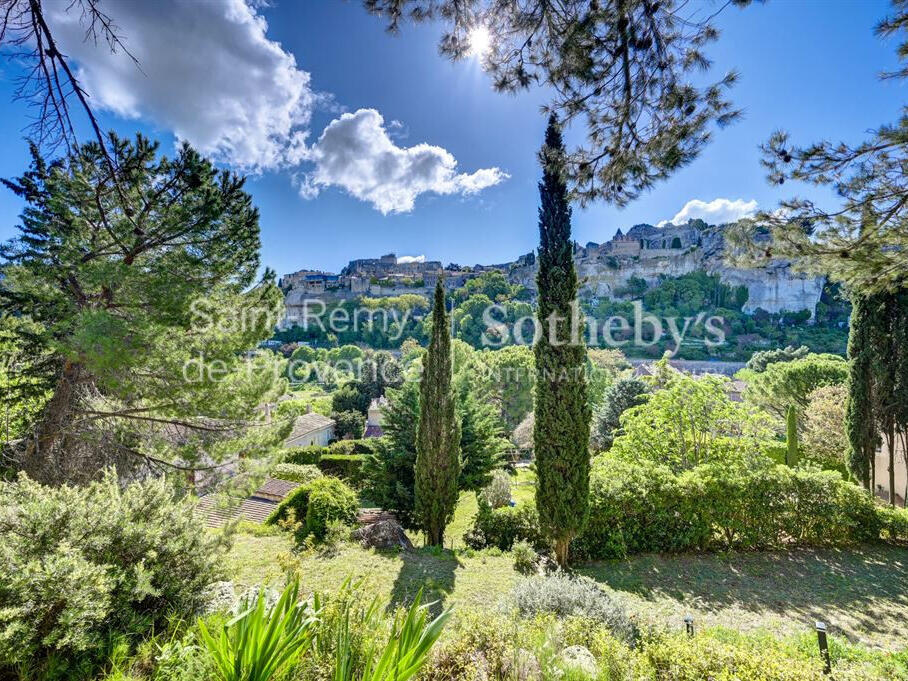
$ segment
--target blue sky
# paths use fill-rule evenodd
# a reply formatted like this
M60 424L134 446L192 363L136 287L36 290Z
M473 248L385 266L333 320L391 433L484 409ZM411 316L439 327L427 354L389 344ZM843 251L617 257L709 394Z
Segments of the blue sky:
M505 262L536 247L537 156L545 121L538 110L546 95L538 90L515 96L496 94L474 58L453 64L437 56L438 26L406 25L398 36L387 35L381 21L365 13L358 2L277 0L258 12L268 22L237 33L220 18L235 16L238 0L213 0L195 5L190 13L176 0L165 0L158 15L140 12L126 0L103 3L116 22L119 9L131 49L149 54L144 76L126 68L118 57L70 39L65 48L86 71L86 83L103 110L102 123L127 135L137 129L158 139L169 152L177 134L213 151L222 164L254 171L247 185L261 211L262 263L284 273L303 268L340 269L349 259L375 256L389 251L464 264ZM577 242L605 241L620 227L673 218L690 200L739 200L769 207L799 188L767 186L759 163L758 144L780 126L805 143L821 138L859 140L864 131L895 119L906 99L903 82L877 80L878 72L894 67L894 45L874 38L871 27L889 11L888 3L876 1L772 0L764 5L724 11L716 22L723 35L709 50L718 71L736 67L742 76L732 95L745 118L717 135L700 159L623 210L601 204L574 213L574 235ZM324 129L346 111L371 134L385 135L399 149L431 144L426 157L441 174L426 192L413 185L365 189L346 173L359 162L350 147L339 157L317 142ZM0 72L0 134L4 141L0 177L18 175L28 162L22 129L31 113L23 102L11 102L17 68L5 61ZM13 236L20 203L6 190L0 196L0 240ZM77 27L59 19L63 35L81 35ZM300 98L292 108L286 105L288 91ZM194 39L202 33L211 44L200 48ZM331 134L352 133L338 123Z

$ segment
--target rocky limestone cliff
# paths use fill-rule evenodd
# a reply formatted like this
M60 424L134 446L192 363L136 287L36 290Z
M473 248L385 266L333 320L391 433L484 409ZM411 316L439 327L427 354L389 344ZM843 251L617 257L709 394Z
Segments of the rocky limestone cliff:
M684 226L659 228L648 225L636 226L627 234L644 233L651 243L657 241L653 236L665 231L668 243L677 234L685 234L681 249L651 248L629 254L613 247L616 240L602 244L591 243L575 250L575 263L581 282L581 297L616 297L616 291L625 286L631 277L643 278L650 285L656 285L662 277L675 277L700 270L719 275L721 282L731 286L747 286L749 295L743 311L750 313L760 309L770 313L807 310L813 315L822 294L825 278L808 276L793 271L787 262L779 261L767 267L744 269L729 267L724 261L723 226L709 226L701 221L693 221ZM508 272L509 280L536 291L536 265L533 256L524 256L512 265ZM696 242L691 236L691 223L697 223ZM618 240L626 244L628 236Z

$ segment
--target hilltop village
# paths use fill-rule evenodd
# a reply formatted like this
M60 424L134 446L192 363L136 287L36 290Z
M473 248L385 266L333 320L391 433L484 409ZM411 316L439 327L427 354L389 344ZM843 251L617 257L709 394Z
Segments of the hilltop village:
M691 220L685 224L658 226L643 224L634 225L625 232L620 229L605 243L589 242L583 246L575 244L574 259L581 281L581 297L594 302L599 298L622 298L631 278L654 285L666 277L675 277L699 271L719 276L722 283L735 287L745 286L749 293L743 312L752 313L761 309L769 313L809 311L812 316L821 297L825 282L824 277L810 277L793 271L786 262L780 261L769 266L750 270L728 267L723 258L725 225L709 225L701 220ZM281 277L279 284L285 296L286 316L281 328L291 327L301 318L303 301L316 297L329 301L352 299L360 296L381 297L413 293L428 295L443 274L446 289L453 290L485 272L496 271L503 273L511 283L523 285L535 295L536 258L532 251L508 263L466 266L434 260L401 259L391 252L380 257L352 260L339 274L317 270L301 270Z

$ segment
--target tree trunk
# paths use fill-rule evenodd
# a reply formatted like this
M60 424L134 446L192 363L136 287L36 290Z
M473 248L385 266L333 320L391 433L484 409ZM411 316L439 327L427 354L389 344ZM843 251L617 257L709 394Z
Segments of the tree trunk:
M45 406L35 431L27 443L22 462L22 468L31 479L47 484L57 484L68 480L65 440L74 419L76 404L80 390L89 380L88 374L80 364L66 362L52 396Z
M567 569L568 565L568 559L570 538L556 538L554 544L554 549L556 561L561 569Z
M889 449L889 485L890 505L894 508L896 504L895 497L895 450L896 444L894 426L890 424L886 437L887 445Z

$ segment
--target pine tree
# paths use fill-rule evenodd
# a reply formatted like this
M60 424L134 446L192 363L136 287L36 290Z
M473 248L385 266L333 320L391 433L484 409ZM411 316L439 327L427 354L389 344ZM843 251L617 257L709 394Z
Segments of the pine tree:
M415 469L415 512L421 528L425 531L429 545L442 545L445 527L452 517L458 498L458 480L460 472L460 428L452 382L452 360L449 318L445 308L445 297L441 279L436 286L432 316L432 334L426 355L420 391L420 415L416 445L417 455Z
M459 417L461 426L461 445L462 465L459 481L459 489L478 491L491 482L493 470L501 466L504 454L510 444L503 436L503 431L497 408L491 402L481 399L470 387L472 372L467 371L462 377L457 388Z
M578 281L572 258L571 213L564 174L565 154L562 137L556 117L551 115L540 157L544 177L539 185L540 197L539 218L540 240L537 281L539 294L538 317L542 331L534 349L537 376L536 383L534 442L538 479L536 501L542 527L554 544L556 559L561 566L567 565L569 542L582 530L588 516L589 471L590 467L588 448L591 415L588 403L584 371L586 356L576 303Z
M399 522L408 529L419 529L414 517L414 473L416 458L416 446L420 409L419 385L414 381L406 381L400 389L387 389L388 405L383 409L382 418L383 437L376 441L376 451L364 459L363 470L366 492L370 499L383 508L394 512Z
M158 145L140 135L128 140L109 134L107 153L96 143L82 145L62 159L50 163L33 145L31 168L20 177L2 182L25 202L17 237L0 246L0 312L29 322L15 326L15 344L27 359L9 367L13 399L41 406L10 458L32 478L50 484L94 479L102 469L114 465L121 475L193 468L237 456L253 456L283 438L269 428L249 427L256 420L255 405L273 401L286 387L270 352L246 360L246 352L271 335L284 305L271 271L255 286L259 264L259 216L240 176L220 170L186 144L170 158L160 156Z
M852 310L847 354L849 361L849 391L846 409L846 426L850 447L847 457L848 467L852 475L870 490L873 484L873 464L878 436L874 413L873 362L871 335L873 317L870 298L855 294L852 298Z
M798 462L799 454L797 427L797 413L794 405L789 405L786 415L786 419L787 437L786 442L787 446L786 459L786 464L791 467L795 466Z

